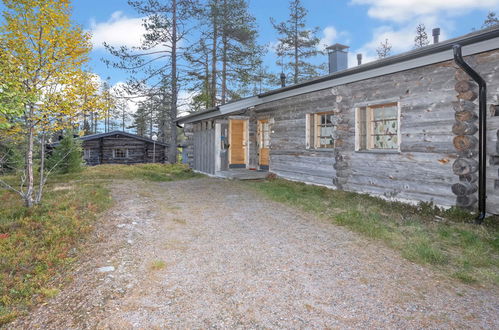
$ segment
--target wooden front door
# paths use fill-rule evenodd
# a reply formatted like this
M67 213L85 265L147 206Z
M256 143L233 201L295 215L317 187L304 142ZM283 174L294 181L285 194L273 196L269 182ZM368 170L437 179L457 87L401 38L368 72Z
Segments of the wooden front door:
M245 167L247 158L246 155L247 154L246 150L247 140L246 142L247 128L247 120L230 119L229 124L229 162L231 167Z
M269 124L268 120L258 120L258 126L257 130L258 134L258 146L259 164L261 168L268 168L269 164L269 157L270 137Z

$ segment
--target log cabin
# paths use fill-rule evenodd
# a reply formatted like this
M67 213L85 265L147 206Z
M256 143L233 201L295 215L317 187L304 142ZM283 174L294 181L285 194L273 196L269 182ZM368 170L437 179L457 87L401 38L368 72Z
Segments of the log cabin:
M84 159L87 165L114 164L127 164L150 163L154 162L159 163L164 163L167 159L167 144L160 142L141 136L121 131L111 131L113 132L95 134L79 137L82 141L82 145L84 153ZM50 145L53 147L58 143Z
M443 207L458 206L475 210L481 197L487 196L486 212L499 215L499 27L471 33L460 37L440 42L437 34L433 44L394 56L362 64L348 68L346 61L346 46L336 45L329 47L330 73L326 76L263 93L178 118L177 123L184 126L189 164L194 170L216 176L235 168L269 171L282 178L411 203L430 202ZM485 103L480 101L478 85L456 60L456 48L463 53L465 62L487 83L487 92L481 99L487 103L486 111L478 115ZM479 138L479 124L483 119L488 121L481 131L483 139ZM486 150L479 149L486 145Z

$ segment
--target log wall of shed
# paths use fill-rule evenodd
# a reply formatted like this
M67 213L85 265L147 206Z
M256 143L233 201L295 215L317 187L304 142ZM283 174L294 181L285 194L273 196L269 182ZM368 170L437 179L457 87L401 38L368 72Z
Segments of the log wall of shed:
M154 162L162 163L166 161L167 150L164 146L156 144L155 148L152 143L129 137L121 136L108 136L93 140L83 141L83 149L89 150L90 156L86 161L88 165L109 164L129 164L152 163L154 158ZM113 158L113 150L118 148L119 149L128 149L128 157L124 158Z

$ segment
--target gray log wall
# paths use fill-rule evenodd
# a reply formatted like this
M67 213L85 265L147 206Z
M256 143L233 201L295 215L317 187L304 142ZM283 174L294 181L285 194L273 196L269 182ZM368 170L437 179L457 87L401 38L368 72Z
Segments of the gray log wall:
M162 163L166 161L167 149L163 146L156 144L155 149L152 143L124 136L115 137L109 136L94 140L83 141L83 148L89 150L90 150L90 158L86 159L87 165L110 164L126 164L153 163L153 157L155 162ZM113 149L117 148L123 148L128 150L128 158L113 158Z
M471 159L476 155L477 146L469 146L470 151L466 154L456 150L454 127L462 109L456 109L456 102L462 100L473 103L473 110L477 109L477 99L463 95L456 84L461 80L468 80L459 75L457 66L451 61L370 79L259 105L252 111L247 112L250 117L250 129L254 130L258 119L271 118L270 157L270 171L283 178L327 186L344 190L371 194L411 202L425 201L444 206L456 206L456 195L453 191L453 185L473 178L456 175L453 166L458 158L465 156ZM380 104L399 101L401 112L400 127L401 135L400 152L355 152L355 107ZM492 104L488 120L488 212L499 214L499 56L499 52L489 52L465 58L488 82L488 103ZM336 148L327 150L306 149L306 114L335 111L338 117L337 124L338 139ZM257 155L255 133L250 131L250 167L256 167ZM476 136L472 128L461 126L456 132L464 131L463 135ZM471 188L461 195L475 196L476 192ZM470 90L475 90L472 84Z

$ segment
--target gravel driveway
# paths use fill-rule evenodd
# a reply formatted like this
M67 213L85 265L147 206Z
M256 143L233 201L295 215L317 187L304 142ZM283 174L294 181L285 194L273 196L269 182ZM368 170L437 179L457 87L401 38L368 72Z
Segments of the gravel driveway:
M272 201L245 187L244 183L206 178L166 183L136 182L115 182L112 187L116 205L104 215L72 275L73 279L55 298L26 317L10 325L16 328L87 328L108 329L211 328L499 328L499 295L496 289L477 288L451 281L434 272L405 260L379 243L370 241L324 220Z

